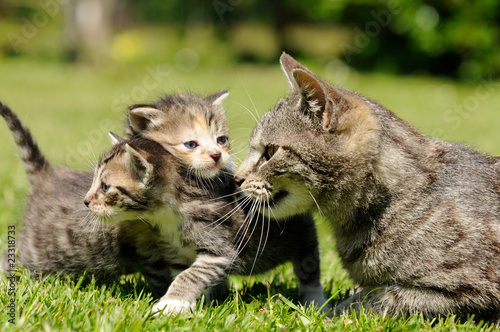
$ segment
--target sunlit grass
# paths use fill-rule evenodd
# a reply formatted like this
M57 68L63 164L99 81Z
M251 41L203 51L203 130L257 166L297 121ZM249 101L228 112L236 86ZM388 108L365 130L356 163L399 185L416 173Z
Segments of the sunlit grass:
M177 66L173 58L148 65L116 65L100 68L67 65L50 62L39 63L20 58L0 61L0 100L11 106L30 127L43 151L52 162L88 170L87 162L109 147L106 132L112 130L120 134L127 104L150 102L165 93L188 90L206 95L224 89L229 89L231 94L225 103L236 160L244 158L249 135L257 117L272 107L279 97L287 95L288 85L277 63L273 66L240 65L211 67L204 64L203 57L189 73ZM15 325L8 324L6 311L0 312L0 330L76 330L131 331L156 330L324 330L345 331L380 330L480 330L482 326L466 322L458 325L452 317L434 322L415 316L402 320L362 315L358 317L335 317L330 323L317 313L296 308L297 284L290 265L286 265L262 277L232 277L233 294L223 305L210 307L200 306L193 315L157 318L150 316L152 298L144 281L136 276L124 278L121 283L112 285L80 284L76 281L54 276L39 280L31 278L23 271L17 290L17 316ZM442 79L386 76L353 73L340 79L339 73L329 67L311 66L315 71L333 83L341 83L381 103L428 134L436 133L445 138L467 143L489 153L500 153L500 132L497 128L497 108L500 103L497 84L484 89L479 79L476 85L465 85ZM2 251L7 247L7 225L16 225L18 233L22 223L23 202L28 186L11 134L5 125L0 124L0 247ZM322 283L335 302L346 295L353 286L334 252L333 239L325 225L319 221L322 262ZM0 289L0 303L7 304L6 289Z

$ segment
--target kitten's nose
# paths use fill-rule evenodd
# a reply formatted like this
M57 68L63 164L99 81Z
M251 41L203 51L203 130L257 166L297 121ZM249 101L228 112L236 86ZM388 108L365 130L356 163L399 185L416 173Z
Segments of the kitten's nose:
M221 152L219 150L218 152L211 154L210 155L211 158L216 162L218 162L221 156Z
M245 180L246 179L238 176L234 176L234 180L237 186L241 186Z
M90 201L85 200L84 203L86 207L88 207L90 203Z

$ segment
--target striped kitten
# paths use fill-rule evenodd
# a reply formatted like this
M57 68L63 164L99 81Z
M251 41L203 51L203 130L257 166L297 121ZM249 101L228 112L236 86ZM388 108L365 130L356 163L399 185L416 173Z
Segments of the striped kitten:
M309 215L295 216L293 222L286 225L273 220L264 219L241 206L231 173L222 172L210 179L205 179L202 186L196 174L158 143L139 137L124 141L115 136L116 144L100 158L92 186L85 198L85 203L96 216L106 222L133 218L152 225L153 229L160 234L160 242L165 250L145 259L145 265L159 267L158 274L164 274L168 267L172 272L171 277L175 277L167 292L154 307L153 311L158 313L181 312L194 309L196 302L205 290L213 285L220 291L228 291L219 286L226 286L228 274L246 275L264 272L288 261L293 262L295 271L298 276L304 302L314 302L321 305L325 302L319 280L319 261L316 234L313 221Z
M17 265L30 270L33 275L45 273L67 273L78 277L87 271L100 280L112 279L124 274L142 271L147 279L155 286L154 292L163 295L171 281L168 270L161 274L161 265L147 266L145 262L151 257L151 253L163 251L159 237L159 233L144 223L131 220L124 221L110 225L106 224L98 225L87 209L83 206L83 199L92 183L93 175L51 165L43 155L28 129L6 105L0 103L0 113L5 119L17 143L30 185L30 191L27 198L24 223L18 242ZM10 270L15 269L14 260L6 254L1 265L2 272L6 274ZM153 270L153 274L148 273Z
M336 306L336 313L358 311L362 305L375 313L392 315L421 313L431 318L451 314L464 318L472 314L477 318L500 323L500 158L486 155L459 144L442 141L426 136L379 104L344 88L330 85L288 55L282 54L281 63L293 91L264 116L253 132L247 157L236 173L235 179L250 199L273 201L273 214L281 219L321 208L321 212L330 222L336 238L336 247L344 266L353 280L361 286L361 291Z
M301 299L303 303L314 302L321 306L325 301L319 279L319 256L313 218L308 214L295 217L296 225L284 227L275 220L265 218L244 204L240 205L241 196L237 194L233 180L234 166L231 160L227 126L221 104L228 94L224 91L205 98L192 95L172 95L164 97L154 105L134 105L129 110L129 120L126 132L136 138L140 137L152 147L152 140L160 143L165 150L162 155L168 160L163 162L147 160L147 156L161 155L160 150L140 158L141 149L133 149L130 144L124 146L127 157L110 159L101 165L103 170L97 170L96 177L87 202L92 209L90 197L102 196L93 209L100 216L113 215L118 210L135 210L126 206L134 200L137 204L148 201L149 207L135 207L140 211L145 211L141 217L149 220L177 245L180 241L171 239L174 235L182 238L180 250L185 253L195 248L197 257L192 266L177 277L168 292L155 307L155 310L182 311L193 306L203 290L215 283L223 283L228 273L247 274L262 272L287 261L292 261L300 284ZM109 164L116 161L135 164L132 168L140 172L140 176L130 173L122 178L122 182L132 185L130 189L108 183L112 181L108 176L116 176L117 172L112 170L125 168ZM116 206L116 194L129 203ZM130 179L143 179L142 185L131 183ZM158 168L164 171L163 175L153 174ZM160 190L151 195L148 190ZM200 278L202 271L207 277ZM154 185L149 184L152 176ZM178 227L182 227L183 231L179 233Z

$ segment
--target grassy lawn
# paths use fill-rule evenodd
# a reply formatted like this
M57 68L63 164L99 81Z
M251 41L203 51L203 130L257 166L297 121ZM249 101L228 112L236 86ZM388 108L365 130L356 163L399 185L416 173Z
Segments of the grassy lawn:
M0 100L8 104L27 123L45 154L52 162L88 170L90 161L110 146L106 134L110 129L120 134L125 110L128 104L150 102L163 94L181 90L207 94L223 89L229 89L231 93L225 104L229 120L236 163L245 156L248 139L256 117L272 107L278 98L287 94L288 85L277 63L272 67L244 65L215 67L202 64L195 68L172 65L171 61L163 64L110 66L101 68L79 67L50 62L36 62L19 58L0 60ZM327 323L320 314L296 308L297 284L290 266L284 266L263 276L231 277L233 293L223 305L206 307L201 304L194 314L157 318L150 316L152 299L145 281L137 276L127 276L118 284L101 286L53 276L38 280L32 279L23 271L16 292L16 324L10 324L6 309L0 310L0 331L53 330L137 331L172 330L225 330L286 331L290 330L387 331L429 330L438 331L461 330L495 330L470 321L458 323L452 317L432 322L415 315L403 320L362 315L354 318L338 317ZM499 86L494 82L484 86L487 76L467 85L433 78L397 77L374 74L347 73L343 69L331 64L325 67L311 65L311 68L334 84L339 82L381 103L428 134L466 143L488 153L500 154L500 133L496 122L500 101ZM5 125L0 124L0 250L7 248L7 227L14 224L18 235L22 224L23 204L28 184L10 132ZM318 219L322 259L322 282L334 302L346 296L354 286L343 270L333 248L333 239L322 221ZM0 307L7 305L8 297L4 284L0 290Z

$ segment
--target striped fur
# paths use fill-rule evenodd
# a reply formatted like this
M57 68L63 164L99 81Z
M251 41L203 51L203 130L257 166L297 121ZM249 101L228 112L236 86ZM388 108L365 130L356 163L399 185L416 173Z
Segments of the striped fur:
M375 313L396 315L420 312L429 317L452 314L465 318L473 313L479 319L500 323L500 158L488 156L461 145L427 137L380 105L349 90L331 85L317 77L285 53L280 61L292 87L291 95L279 101L275 108L264 116L253 132L247 157L236 173L235 179L249 198L273 201L273 214L281 218L319 209L331 223L336 239L336 247L345 268L362 290L337 305L335 312L339 314L354 308L357 312L361 305Z
M113 279L123 274L142 272L153 288L155 295L164 296L154 309L161 310L168 305L166 312L189 309L209 286L209 294L228 294L227 277L229 273L242 274L261 273L287 261L292 261L300 283L303 299L323 305L324 299L319 281L319 258L315 229L310 215L297 216L289 226L277 221L264 219L254 213L248 206L240 205L241 196L236 192L230 167L211 179L200 178L186 167L175 157L156 143L138 137L125 142L113 136L116 145L102 155L94 175L99 181L93 181L93 175L46 164L33 173L33 181L26 205L24 225L19 239L18 264L30 270L33 274L64 273L79 276L87 271L98 279ZM115 206L118 213L109 213L107 222L100 222L83 203L88 202L89 207L101 197L102 177L108 178L103 168L115 169L120 183L106 192L114 194L101 202L105 205ZM24 136L32 137L26 127L22 124L16 126ZM4 273L10 269L5 259L1 267ZM34 152L40 150L31 138ZM137 154L141 155L151 167L146 166ZM132 159L128 154L138 152ZM184 282L180 280L191 280L195 283ZM216 101L208 99L211 105Z
M241 196L236 193L232 175L224 172L200 185L201 180L160 145L153 141L137 137L117 144L100 158L93 184L86 198L89 208L104 221L121 220L127 217L147 221L161 236L163 245L162 262L171 267L173 282L166 293L153 309L164 313L184 311L194 307L205 290L225 284L230 273L247 275L264 272L288 261L292 261L304 292L304 298L321 306L325 301L319 281L319 260L316 235L313 220L309 215L298 216L288 225L264 218L239 203ZM153 175L141 183L136 174L137 170L129 154L137 152L142 156L144 167L149 167ZM132 200L123 192L132 193L136 199ZM102 190L102 183L106 184L107 191ZM142 205L141 201L147 201L149 205Z
M148 279L149 274L153 274L154 278L153 286L157 294L162 295L171 281L169 265L163 264L161 255L151 255L151 252L162 252L162 243L158 238L159 233L145 224L132 221L125 221L111 225L99 224L84 207L83 200L92 182L92 174L74 171L66 168L51 166L44 157L28 129L6 105L0 103L0 112L5 119L18 145L31 185L25 208L24 224L18 240L17 264L31 271L33 275L52 273L65 273L80 277L86 270L100 281L111 280L123 274L142 271ZM0 267L4 273L11 269L5 256Z
M42 153L39 149L35 140L25 125L20 120L16 114L11 111L9 107L0 102L0 113L4 118L10 130L11 130L19 150L21 159L23 163L30 182L41 172L45 169L49 167L49 164Z
M116 144L113 148L101 157L92 188L87 196L89 207L103 216L120 219L119 211L130 213L131 208L121 203L124 199L112 199L114 206L110 206L108 197L115 197L119 185L150 204L140 212L141 206L132 207L168 238L175 252L183 252L187 259L193 259L192 250L196 250L196 256L186 269L179 271L170 288L153 309L162 313L184 311L195 306L196 301L207 288L211 287L221 293L226 293L227 276L232 273L245 275L264 272L288 261L292 261L300 284L301 297L304 302L322 305L325 301L319 281L319 256L313 218L307 214L294 217L295 221L286 226L278 221L266 218L255 212L255 208L239 202L244 198L237 192L233 179L233 166L231 160L222 158L216 175L208 178L201 173L193 170L192 160L179 153L178 142L184 142L182 133L191 128L205 128L203 132L196 132L197 137L212 137L215 144L215 138L228 135L224 114L218 106L227 93L222 92L206 98L189 95L173 95L165 97L153 105L136 105L129 109L130 118L128 130L132 136L130 140ZM150 177L137 176L136 169L151 169ZM224 144L219 148L225 153L229 153L229 145ZM172 207L170 214L160 208L167 205ZM102 190L103 182L107 190L105 194ZM130 154L140 154L132 159ZM138 162L140 167L131 165ZM142 179L135 182L129 179Z

